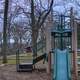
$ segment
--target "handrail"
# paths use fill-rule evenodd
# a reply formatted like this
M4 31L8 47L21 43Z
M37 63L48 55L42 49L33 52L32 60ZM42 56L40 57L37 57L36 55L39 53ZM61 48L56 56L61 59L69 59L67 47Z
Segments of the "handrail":
M33 65L38 62L41 61L41 60L46 58L46 53L34 59L33 60Z

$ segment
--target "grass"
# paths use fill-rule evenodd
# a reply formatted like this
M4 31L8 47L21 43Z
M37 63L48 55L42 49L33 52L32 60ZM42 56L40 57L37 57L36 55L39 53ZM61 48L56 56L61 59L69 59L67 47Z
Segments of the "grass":
M20 54L19 58L20 60L20 62L30 60L32 60L32 53L26 53L28 54L24 53L26 54ZM16 55L9 55L11 56L7 56L7 64L16 64ZM0 57L0 64L2 64L2 57Z
M9 60L8 58L8 63L6 64L16 64L16 60Z
M19 55L20 62L29 61L30 60L31 62L32 58L33 60L32 53L24 53ZM7 56L7 64L16 64L16 55L9 55L11 56ZM38 51L38 56L42 55L43 54L42 51ZM2 64L2 57L0 57L0 64Z

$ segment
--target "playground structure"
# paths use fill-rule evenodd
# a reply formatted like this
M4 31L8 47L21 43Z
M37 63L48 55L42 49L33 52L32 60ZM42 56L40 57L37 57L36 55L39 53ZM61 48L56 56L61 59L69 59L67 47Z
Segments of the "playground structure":
M19 50L17 54L16 53L17 63L17 71L32 71L33 69L33 67L35 64L43 59L47 59L46 60L48 64L47 65L47 72L51 74L51 80L77 80L78 73L77 66L77 32L76 21L74 20L74 16L72 15L68 16L62 15L55 15L56 19L55 25L46 29L46 49L45 53L44 53L41 55L37 57L32 59L32 62L26 63L20 63L19 52ZM41 47L44 48L44 47L45 46ZM53 57L51 56L52 54L53 56Z
M34 58L32 54L32 52L26 54L27 53L20 55L20 51L18 50L16 54L16 64L17 66L16 67L17 67L17 70L18 72L21 72L21 71L29 71L30 73L35 67L33 67L36 63L44 59L46 59L46 53L44 53L44 50L45 50L45 42L44 41L46 41L44 40L44 41L42 40L37 43L37 52L39 52L40 54L37 54L37 57ZM29 58L28 60L27 58ZM29 55L27 56L27 55ZM28 57L26 58L26 57Z
M54 42L53 46L52 50L53 49L52 51L54 58L53 66L54 64L53 69L53 70L54 74L53 72L54 76L53 74L52 77L53 75L52 80L73 80L71 79L72 61L71 63L72 59L72 40L71 42L72 38L72 28L68 22L70 18L67 16L62 15L58 18L57 22L57 26L56 26L52 29L51 34L53 38L52 42Z

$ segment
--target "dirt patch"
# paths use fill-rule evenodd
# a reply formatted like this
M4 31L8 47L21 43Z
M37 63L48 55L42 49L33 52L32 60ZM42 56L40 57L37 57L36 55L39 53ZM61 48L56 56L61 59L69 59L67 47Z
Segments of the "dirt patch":
M39 68L31 72L17 72L16 69L16 65L1 65L0 68L0 80L51 80L51 79L50 75L45 72L47 71L43 68L42 64L41 67L39 64L38 66ZM80 76L78 76L78 80L80 80ZM41 69L42 68L44 69Z
M47 74L45 70L44 71L42 70L36 70L32 72L16 72L16 66L14 65L7 65L3 66L0 66L0 80L50 80L50 76Z

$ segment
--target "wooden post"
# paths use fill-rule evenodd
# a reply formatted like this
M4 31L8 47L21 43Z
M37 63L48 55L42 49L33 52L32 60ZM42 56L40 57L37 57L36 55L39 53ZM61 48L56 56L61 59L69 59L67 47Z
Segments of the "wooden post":
M49 54L51 50L51 29L53 25L52 26L51 16L49 14L48 19L48 21L46 25L45 33L46 39L46 52L49 57ZM49 61L46 66L48 68L46 69L48 74L49 72L50 74L49 65L50 67L49 63Z
M51 52L49 52L48 57L48 62L49 68L48 66L49 70L49 74L51 74Z
M77 80L78 75L77 68L77 29L76 22L74 21L73 8L71 8L71 22L72 34L72 53L73 51L72 56L72 65L73 71L72 69L73 73L73 77L72 75L73 79L73 80Z
M50 29L47 25L46 32L46 52L48 56L49 59L49 53L51 49L51 34ZM47 67L46 71L47 69L47 73L50 73L49 66L49 61L46 66Z
M73 37L73 52L74 50L73 55L73 68L75 79L73 80L77 80L78 75L77 66L77 29L76 22L74 22L74 26Z

